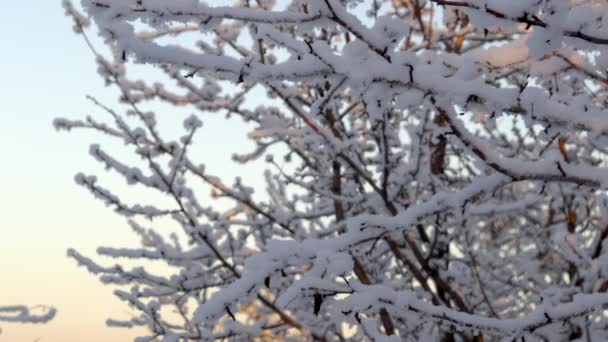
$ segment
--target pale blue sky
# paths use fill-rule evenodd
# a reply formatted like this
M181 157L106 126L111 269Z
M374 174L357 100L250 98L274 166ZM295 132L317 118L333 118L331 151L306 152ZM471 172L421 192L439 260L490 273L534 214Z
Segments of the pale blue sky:
M99 94L106 98L112 98L95 73L95 67L89 51L81 39L72 33L69 19L65 17L59 1L36 0L32 1L14 1L4 5L0 15L0 116L0 152L3 156L0 171L0 213L0 231L0 259L2 263L0 274L0 304L54 304L60 311L56 320L45 326L1 324L0 341L63 341L95 340L128 340L132 334L104 328L104 318L112 311L127 311L112 296L110 291L101 287L95 278L78 269L64 256L68 245L82 246L90 252L97 242L109 241L109 235L94 233L119 231L124 224L73 184L73 174L81 168L93 167L86 154L89 137L82 134L60 134L54 131L51 124L53 117L64 113L73 116L91 112L92 108L82 95ZM105 215L102 220L89 220L93 216Z

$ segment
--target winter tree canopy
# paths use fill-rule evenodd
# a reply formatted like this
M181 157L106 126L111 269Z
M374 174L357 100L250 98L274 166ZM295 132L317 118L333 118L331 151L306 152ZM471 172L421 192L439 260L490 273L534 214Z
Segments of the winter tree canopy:
M91 97L99 112L82 120L56 119L57 130L88 129L117 140L137 159L123 159L97 143L90 147L91 156L131 185L164 196L162 202L143 196L136 203L120 195L121 188L108 188L95 175L77 174L76 182L127 219L142 245L100 247L98 261L70 249L69 255L107 284L118 286L115 295L137 311L136 317L110 317L108 324L120 327L147 326L149 333L137 341L279 340L368 341L608 341L608 81L608 3L597 0L291 0L241 0L229 5L193 0L82 0L79 8L64 0L65 12L74 19L74 30L85 37L95 28L113 57L95 52L101 77L120 92L123 108L111 108ZM226 131L236 120L247 122L254 149L236 151L233 160L241 164L264 163L263 187L247 185L243 179L226 179L207 170L214 161L191 151L198 135L205 134L206 117L224 115ZM160 121L178 115L151 111L146 106L157 101L195 113L183 119L183 136L171 139ZM133 78L127 70L140 64L154 69L163 76L156 81ZM180 231L171 233L153 226L154 221L175 225ZM232 204L227 208L215 204L221 200Z

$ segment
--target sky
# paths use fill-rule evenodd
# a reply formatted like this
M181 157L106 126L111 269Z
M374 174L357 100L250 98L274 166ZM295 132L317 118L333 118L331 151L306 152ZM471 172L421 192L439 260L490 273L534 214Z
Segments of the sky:
M57 318L45 325L25 325L0 323L0 342L42 341L64 342L131 341L137 331L105 327L107 317L128 318L129 308L112 296L112 288L103 286L95 277L76 265L66 254L67 248L74 247L91 257L98 245L127 246L137 243L124 220L75 184L73 177L79 171L103 175L103 169L88 156L89 145L98 141L94 132L56 132L51 124L55 117L82 118L86 115L103 115L84 96L90 94L109 104L113 103L117 91L106 87L97 75L93 57L83 40L72 32L70 19L64 16L59 0L36 0L7 2L0 13L0 150L2 157L0 164L0 266L0 306L18 304L32 305L47 304L58 308ZM224 126L221 119L210 119L204 134L202 148L206 159L214 162L211 170L228 177L236 176L236 170L230 164L230 154L243 146L243 126ZM109 184L125 189L125 184L108 177ZM137 191L130 188L128 196L137 199ZM94 43L103 49L100 42L94 38Z
M89 113L94 109L83 95L90 94L110 97L101 79L97 77L92 56L81 38L72 33L70 20L64 15L59 1L38 0L33 1L14 1L6 5L0 15L0 41L2 45L0 56L0 151L3 155L0 167L0 229L2 233L0 240L0 305L24 304L28 305L49 304L60 310L56 319L45 325L21 325L1 323L0 341L132 341L133 331L105 328L105 318L113 313L129 312L127 308L113 297L111 289L102 286L95 278L66 257L67 247L78 247L85 252L92 252L97 244L130 238L122 220L74 184L73 176L78 170L96 167L87 156L88 143L92 140L83 134L65 134L56 132L51 125L55 116L79 117Z

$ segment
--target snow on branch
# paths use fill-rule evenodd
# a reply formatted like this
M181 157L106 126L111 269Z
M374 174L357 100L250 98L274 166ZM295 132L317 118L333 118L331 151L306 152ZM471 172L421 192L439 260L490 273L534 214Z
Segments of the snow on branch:
M51 307L35 307L31 308L20 305L14 306L0 306L0 322L29 323L45 323L51 320L55 317L57 310Z

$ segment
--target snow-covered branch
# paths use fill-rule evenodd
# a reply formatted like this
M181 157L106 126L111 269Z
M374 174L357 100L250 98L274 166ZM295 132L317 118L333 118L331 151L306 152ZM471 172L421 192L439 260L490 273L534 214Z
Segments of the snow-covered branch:
M608 236L608 91L607 4L593 0L497 1L389 0L237 1L233 6L190 0L82 0L83 15L67 1L64 7L90 45L88 23L93 23L114 57L109 61L95 51L101 77L120 91L123 109L117 109L90 98L103 115L78 120L56 119L57 130L86 129L123 143L122 155L101 143L92 145L89 152L105 169L152 196L126 200L119 189L108 188L102 175L77 175L76 182L128 220L141 241L140 246L104 246L97 253L115 261L110 266L71 249L69 255L105 283L120 287L115 296L140 312L137 317L109 319L109 324L120 327L148 326L148 340L161 337L168 341L243 338L336 341L350 340L463 341L523 340L527 341L606 340ZM246 125L251 146L233 152L234 167L244 170L236 180L214 172L214 162L197 145L210 129L206 124L219 114L226 115L225 130L232 130L234 119ZM197 112L182 119L182 133L172 129L152 111L160 103ZM128 72L134 63L156 69L161 78L135 79ZM207 143L213 147L225 144L219 139ZM254 176L250 167L265 170Z
M0 322L33 323L45 323L53 319L58 311L54 308L50 307L36 307L32 308L20 305L13 306L0 306Z

